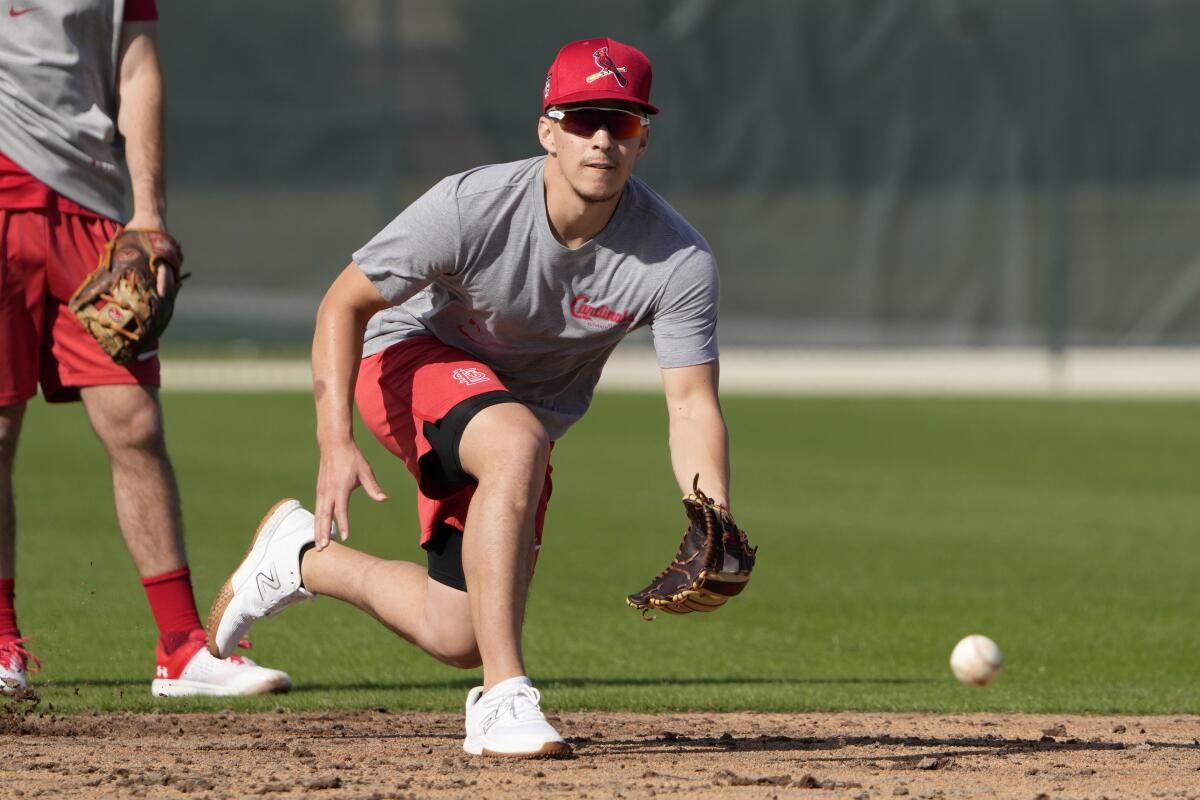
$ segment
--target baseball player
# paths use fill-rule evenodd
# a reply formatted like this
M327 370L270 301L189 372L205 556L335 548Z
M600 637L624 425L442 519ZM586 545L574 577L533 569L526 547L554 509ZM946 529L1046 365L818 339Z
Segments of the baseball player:
M111 359L67 308L68 298L95 267L108 242L121 230L125 201L118 135L122 140L133 196L133 214L126 227L154 231L158 241L166 241L163 165L163 86L156 48L157 9L154 0L11 0L0 14L0 691L16 692L26 688L26 672L40 667L19 630L14 605L15 516L12 480L15 453L26 404L40 385L48 402L80 401L109 456L119 526L142 581L159 633L152 690L155 695L233 695L287 689L291 679L283 672L263 668L238 655L218 661L205 648L184 550L178 489L165 446L158 393L159 361L153 348L123 367ZM157 277L159 295L172 294L173 273L161 269Z
M651 326L670 414L670 446L674 472L693 503L727 518L729 474L726 431L717 395L717 269L708 244L659 196L631 173L649 143L651 64L639 50L603 37L563 46L547 74L537 132L544 156L476 169L441 180L361 249L328 290L318 312L312 359L320 457L314 515L294 500L281 501L265 516L247 556L218 595L209 618L210 645L218 656L227 653L254 621L314 594L330 595L355 605L434 657L462 669L483 666L483 684L467 695L465 751L513 758L563 755L570 748L544 717L520 650L523 615L551 489L550 450L588 408L603 365L615 346L636 327ZM374 558L333 541L332 522L343 542L350 534L349 495L360 484L376 502L387 499L353 437L351 413L355 400L366 426L417 478L421 539L429 566ZM748 577L750 563L730 531L731 587ZM737 589L692 589L671 596L702 603Z

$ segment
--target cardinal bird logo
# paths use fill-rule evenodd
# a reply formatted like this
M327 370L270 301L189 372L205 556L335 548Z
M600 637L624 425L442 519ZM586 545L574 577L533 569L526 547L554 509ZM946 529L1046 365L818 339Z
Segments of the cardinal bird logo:
M601 70L586 77L586 82L590 83L610 75L614 77L620 87L624 88L628 86L628 79L624 74L628 69L623 66L617 66L609 53L609 48L606 46L596 50L593 54L594 61Z

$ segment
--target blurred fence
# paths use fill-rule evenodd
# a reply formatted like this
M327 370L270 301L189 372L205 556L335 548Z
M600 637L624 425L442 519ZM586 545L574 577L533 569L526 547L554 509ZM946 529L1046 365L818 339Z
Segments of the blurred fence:
M561 43L607 34L642 48L655 63L654 101L663 108L638 171L709 239L723 268L723 341L730 344L806 346L1125 346L1200 345L1200 4L1186 0L611 0L605 3L461 0L258 0L253 3L213 0L203 3L162 3L162 48L168 83L171 219L196 274L183 298L172 335L189 340L304 341L320 294L355 249L437 178L478 164L522 158L539 152L534 134L545 70Z

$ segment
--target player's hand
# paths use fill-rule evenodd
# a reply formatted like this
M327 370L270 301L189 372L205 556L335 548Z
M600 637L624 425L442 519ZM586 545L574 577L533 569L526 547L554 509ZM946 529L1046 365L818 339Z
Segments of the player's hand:
M362 486L372 501L383 502L387 499L368 462L352 440L335 445L322 445L314 513L315 517L315 546L318 551L325 549L331 541L332 525L335 521L341 540L345 542L350 532L348 514L350 495L356 487Z

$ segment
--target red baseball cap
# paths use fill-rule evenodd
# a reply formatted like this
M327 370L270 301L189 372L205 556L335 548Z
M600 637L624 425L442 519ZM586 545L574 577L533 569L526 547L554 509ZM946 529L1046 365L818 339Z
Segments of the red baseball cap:
M561 48L547 74L543 92L543 111L556 105L593 100L622 100L638 104L652 115L660 110L649 102L652 78L652 69L649 59L636 48L605 37L572 42Z

